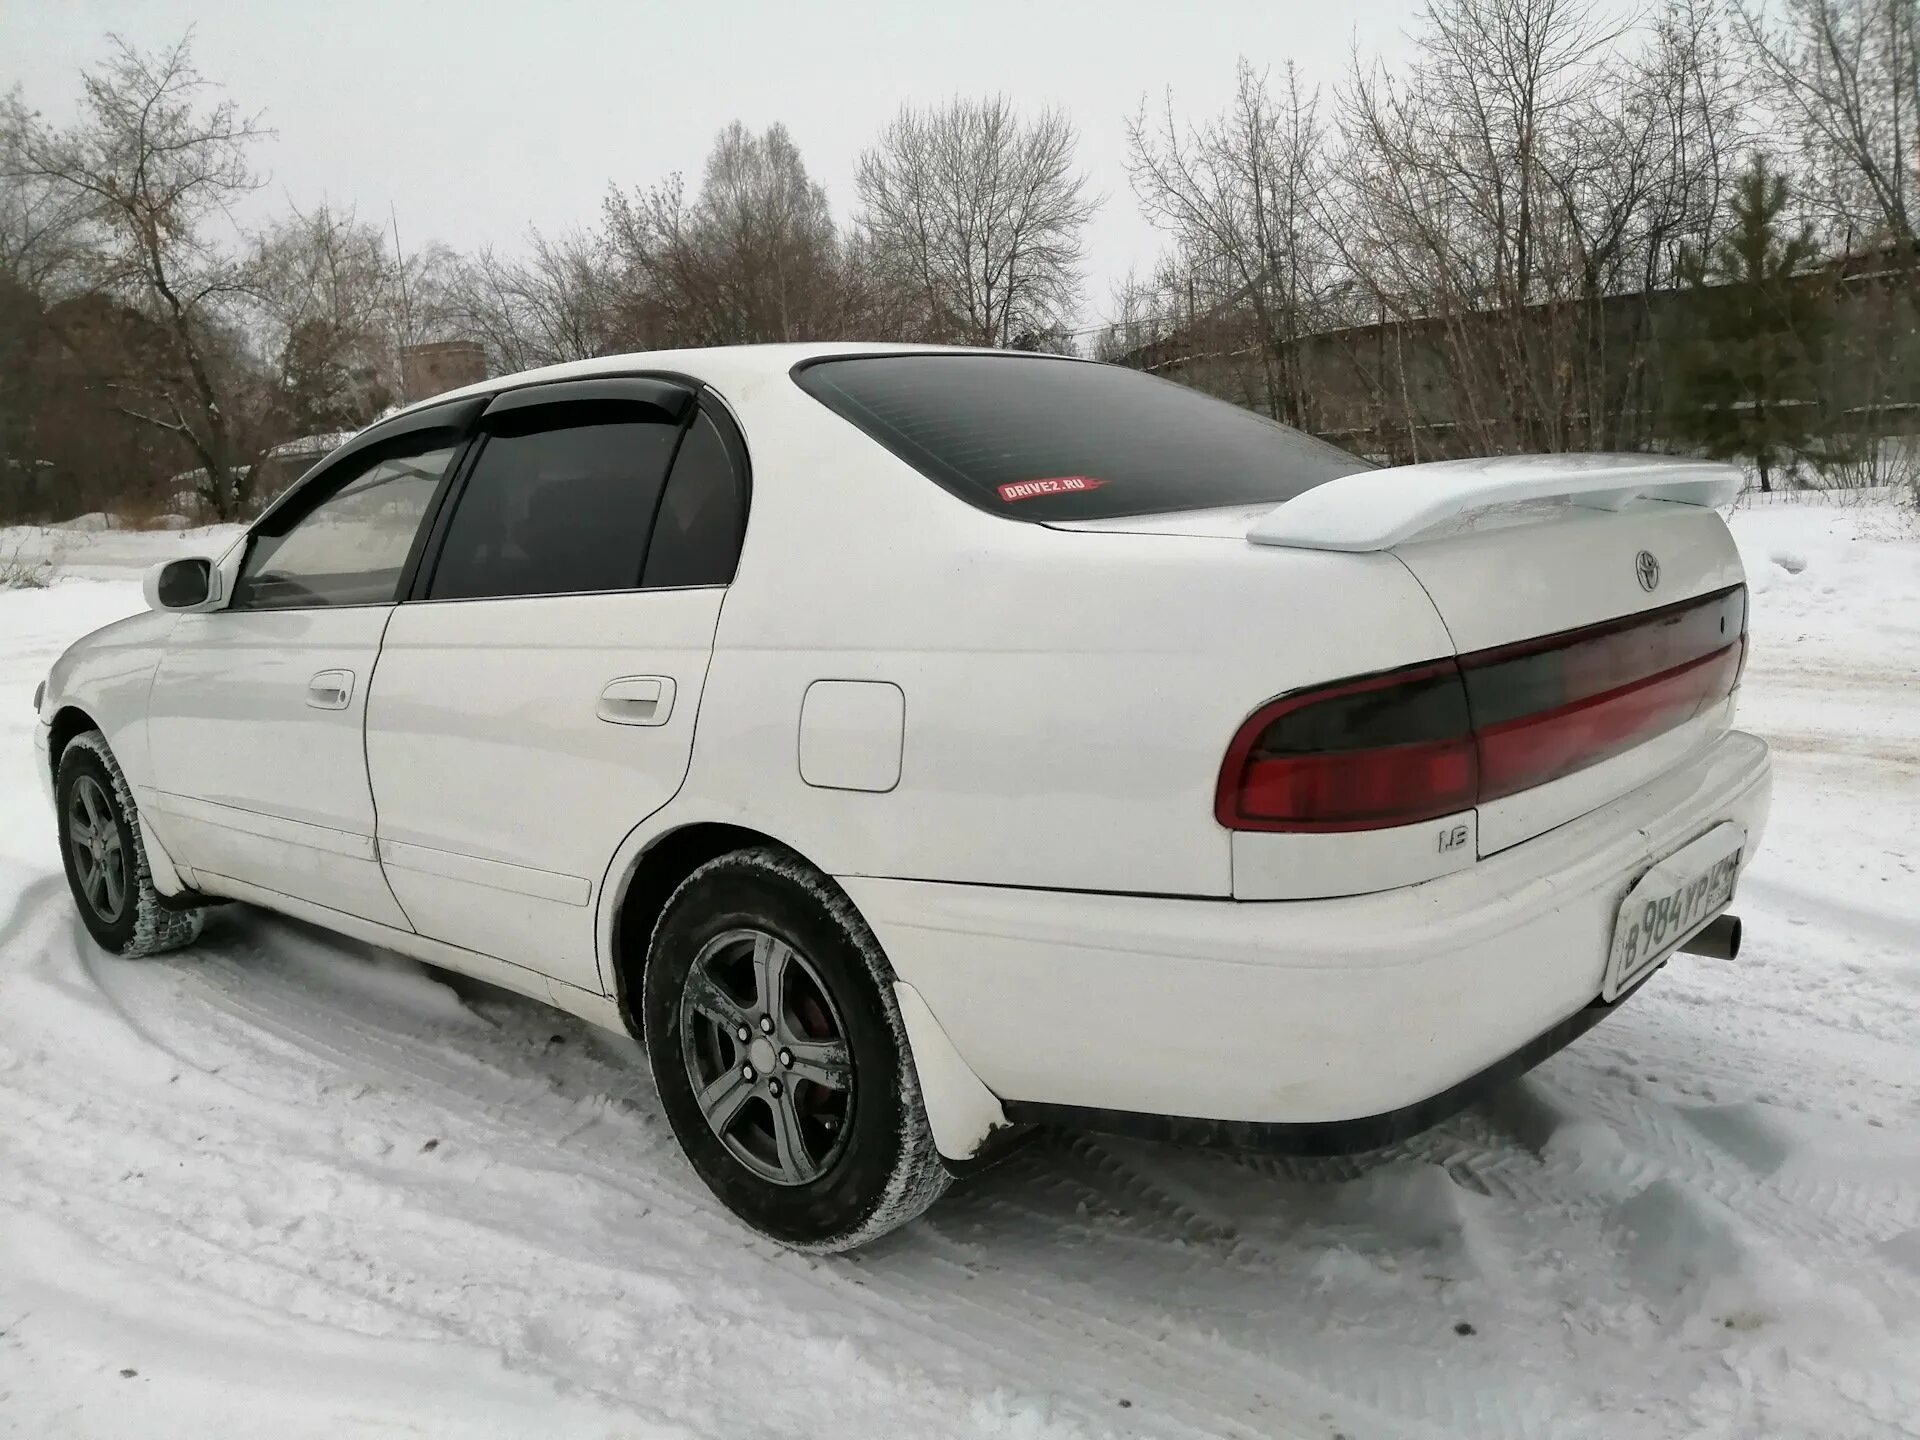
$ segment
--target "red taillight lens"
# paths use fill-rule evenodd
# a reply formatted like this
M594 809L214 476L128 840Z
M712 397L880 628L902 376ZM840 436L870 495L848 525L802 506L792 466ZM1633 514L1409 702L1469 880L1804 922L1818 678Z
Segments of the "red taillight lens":
M1738 683L1745 655L1745 591L1737 588L1609 623L1290 695L1264 705L1235 733L1216 790L1216 817L1230 829L1308 832L1383 828L1437 818L1573 773L1675 728L1728 696Z
M1482 784L1479 800L1488 801L1561 777L1618 754L1679 725L1731 692L1737 671L1740 641L1726 648L1643 680L1570 702L1542 714L1520 718L1478 731Z
M1612 757L1684 723L1730 694L1737 681L1744 647L1745 590L1739 587L1605 624L1459 657L1481 758L1482 803L1547 782Z
M1477 758L1469 724L1466 691L1456 662L1444 661L1350 681L1272 701L1244 723L1230 748L1216 794L1216 817L1231 829L1331 831L1379 828L1443 815L1472 806L1478 787Z
M1248 766L1233 800L1234 811L1250 828L1345 830L1409 823L1473 806L1476 794L1477 760L1471 738L1329 755L1261 759Z

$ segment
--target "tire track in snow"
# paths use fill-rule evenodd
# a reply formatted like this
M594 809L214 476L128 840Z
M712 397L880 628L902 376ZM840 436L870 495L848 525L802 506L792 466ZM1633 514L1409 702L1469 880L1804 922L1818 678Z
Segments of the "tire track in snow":
M647 1375L667 1416L699 1414L699 1382L723 1371L775 1313L819 1346L828 1372L858 1353L856 1384L947 1398L926 1403L957 1434L1040 1412L1045 1433L1170 1435L1554 1436L1611 1433L1604 1371L1630 1363L1631 1349L1591 1351L1608 1318L1529 1272L1550 1243L1579 1245L1577 1268L1601 1265L1618 1241L1591 1175L1528 1149L1526 1116L1495 1104L1380 1155L1326 1161L1224 1156L1092 1139L1044 1141L967 1183L906 1236L846 1262L804 1261L748 1237L721 1214L671 1153L646 1080L598 1055L577 1023L504 995L464 1000L468 1018L376 1005L356 985L328 983L328 969L379 963L251 918L165 965L89 967L117 1004L96 1025L148 1005L138 1024L170 1054L189 1054L240 1091L199 1093L187 1113L167 1094L125 1095L113 1073L81 1080L77 1125L103 1125L106 1111L195 1157L198 1215L179 1212L177 1190L134 1207L75 1209L131 1265L156 1252L125 1240L183 1228L200 1258L174 1257L193 1279L225 1294L314 1284L313 1311L497 1348L514 1370L551 1375L615 1402L637 1395L622 1346L630 1326L700 1331L675 1373ZM1741 1203L1754 1193L1732 1162L1645 1100L1594 1118L1655 1155L1625 1177L1630 1189L1665 1166ZM1794 1246L1854 1242L1792 1209L1814 1199L1780 1195ZM40 1176L69 1195L98 1181L96 1155ZM1499 1348L1455 1340L1449 1316L1471 1312ZM703 1274L739 1293L694 1320ZM1424 1236L1404 1231L1405 1217L1451 1206L1459 1213ZM1593 1073L1573 1052L1546 1071L1557 1088ZM997 1388L1003 1397L984 1419L952 1399ZM663 1286L674 1292L653 1316L628 1296ZM413 1150L428 1129L442 1141L430 1161ZM302 1190L322 1208L296 1225ZM812 1396L816 1385L783 1375L785 1389ZM392 1143L376 1154L364 1138L384 1131ZM1116 1418L1116 1392L1141 1402ZM456 1275L481 1265L478 1290Z
M1336 1332L1288 1335L1288 1364L1329 1409L1367 1416L1360 1433L1458 1433L1493 1436L1585 1434L1585 1427L1568 1417L1585 1401L1544 1377L1517 1384L1511 1375L1490 1373L1450 1335L1451 1349L1435 1340L1410 1344L1405 1363L1385 1368L1353 1364ZM1207 1203L1208 1178L1244 1173L1248 1166L1216 1152L1182 1152L1141 1142L1116 1142L1067 1136L1058 1143L1058 1154L1030 1162L1068 1180L1064 1188L1111 1204L1113 1188L1139 1204L1098 1217L1134 1236L1155 1229L1191 1256L1189 1266L1217 1276L1225 1266L1250 1275L1297 1265L1302 1247L1247 1233L1234 1217ZM1448 1209L1444 1190L1452 1183L1435 1161L1415 1158L1420 1141L1374 1156L1321 1160L1251 1157L1253 1167L1316 1172L1331 1168L1355 1179L1369 1175L1398 1182L1412 1179L1411 1197ZM1254 1333L1231 1336L1221 1324L1220 1347L1257 1364L1263 1347ZM1493 1233L1480 1216L1460 1215L1466 1250L1485 1249ZM1340 1242L1339 1230L1302 1216L1317 1241ZM1494 1252L1471 1257L1498 1270L1512 1269L1494 1241ZM1390 1202L1379 1239L1392 1237L1394 1226L1404 1219ZM1275 1200L1283 1209L1299 1187L1282 1187ZM1431 1220L1414 1220L1416 1228L1430 1228ZM1284 1316L1275 1322L1287 1326L1298 1317ZM1076 1174L1076 1159L1090 1168Z
M1850 936L1880 944L1910 955L1920 952L1920 914L1890 909L1823 892L1811 886L1773 873L1742 879L1741 896L1758 900L1768 909L1820 927L1821 933ZM1920 764L1920 751L1914 763Z
M443 1052L449 1039L442 1034L435 1045L407 1047L364 1016L331 1010L301 982L298 972L278 973L272 967L248 969L247 957L221 953L196 966L181 962L177 978L185 991L227 1015L253 1024L222 1032L230 1043L252 1042L251 1064L285 1064L288 1046L329 1067L381 1081L399 1081L418 1094L423 1089L445 1112L444 1119L457 1120L463 1105L477 1099L491 1114L525 1112L518 1117L538 1125L538 1103L548 1097L546 1085L525 1085L525 1075L508 1063L456 1052L457 1063L447 1063ZM1014 1369L1006 1343L970 1344L973 1353L1003 1370ZM1189 1355L1183 1368L1202 1374L1218 1368L1219 1357L1204 1350ZM1215 1433L1231 1418L1199 1407L1196 1433ZM1032 1336L1039 1350L1058 1349L1058 1328L1040 1325ZM483 1084L476 1095L472 1066L505 1082L504 1095ZM1310 1404L1334 1403L1342 1387L1317 1388ZM1099 1168L1102 1179L1127 1178L1131 1173L1113 1162ZM1133 1214L1121 1211L1126 1227L1137 1235L1147 1230ZM1280 1378L1267 1363L1263 1375L1268 1389L1277 1389ZM1008 1329L1006 1316L986 1306L982 1315L997 1316L995 1329ZM705 1197L689 1180L687 1188L695 1210ZM1031 1383L1044 1388L1049 1378L1045 1371L1035 1371ZM945 1344L954 1342L937 1326L929 1331ZM524 1008L546 1026L549 1017L529 1006ZM1066 1332L1086 1335L1083 1326L1071 1325ZM1374 1413L1374 1426L1393 1417ZM1500 1433L1522 1433L1500 1425ZM1059 1182L1073 1178L1069 1167Z
M311 1046L311 1059L373 1073L377 1078L399 1083L448 1107L446 1118L457 1119L468 1076L435 1061L431 1055L409 1054L360 1017L336 1014L330 1016L296 985L286 1012L274 1013L274 977L257 974L251 976L260 997L236 1004L227 982L250 978L243 973L221 973L217 965L204 973L190 971L183 961L180 978L185 988L240 1015L252 1010L262 1014L267 1033L279 1041L294 1037ZM689 1214L710 1217L710 1231L729 1246L756 1245L784 1264L795 1258L759 1242L747 1241L729 1220L716 1214L689 1175L681 1185L697 1202L686 1207ZM1015 1370L1004 1342L969 1344L974 1353L1003 1370ZM529 1111L518 1118L537 1122L533 1104L545 1093L539 1086L507 1097L507 1108ZM1219 1433L1222 1418L1200 1406L1194 1434ZM257 1047L251 1061L283 1064L287 1056L282 1046ZM1031 1372L1031 1384L1042 1393L1056 1378L1042 1368ZM552 1025L549 1015L513 1000L504 1005L525 1009L543 1028ZM1031 1348L1043 1354L1058 1350L1058 1345L1039 1344ZM633 1175L618 1171L617 1180L630 1183ZM938 1328L934 1331L944 1344L953 1340ZM1044 1328L1033 1337L1041 1342L1047 1338ZM507 1068L510 1080L523 1078ZM283 1146L275 1145L270 1153L283 1153ZM1205 1370L1204 1363L1191 1366L1196 1372ZM363 1294L359 1287L350 1287L353 1294Z
M352 1071L357 1061L375 1060L375 1073L384 1078L398 1077L464 1093L458 1066L438 1063L437 1055L408 1052L375 1024L355 1016L333 1013L303 984L297 971L266 974L231 963L196 974L213 1002L232 1014L247 1016L264 1032L303 1049L316 1059ZM1116 1212L1131 1232L1160 1239L1149 1217L1158 1214L1171 1226L1174 1238L1232 1241L1231 1227L1210 1223L1095 1141L1080 1138L1068 1146L1066 1158L1079 1160L1137 1204ZM1382 1401L1377 1387L1345 1385L1321 1376L1314 1403L1343 1399L1404 1412L1399 1418L1414 1418L1436 1407L1435 1397L1422 1394L1419 1404ZM1497 1420L1481 1409L1473 1411L1478 1429L1485 1433L1522 1434L1529 1430ZM1086 1193L1111 1204L1113 1196L1068 1168L1056 1178L1059 1183L1081 1183ZM981 1351L983 1358L1006 1359L1004 1345ZM1438 1408L1457 1413L1464 1407L1456 1396ZM512 1086L525 1077L497 1070ZM484 1058L460 1055L460 1060L486 1066ZM1371 1417L1376 1424L1393 1417L1377 1413Z

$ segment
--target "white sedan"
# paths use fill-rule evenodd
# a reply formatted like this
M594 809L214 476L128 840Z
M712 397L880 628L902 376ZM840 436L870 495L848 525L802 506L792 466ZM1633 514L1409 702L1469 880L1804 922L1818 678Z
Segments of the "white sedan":
M1746 644L1744 574L1718 513L1737 477L1722 467L1633 456L1532 457L1378 469L1298 432L1146 375L1061 358L919 348L814 344L616 356L495 380L421 404L366 430L307 474L224 555L157 568L146 613L83 638L58 661L38 701L37 741L79 914L103 948L134 957L189 943L213 901L256 903L524 993L643 1040L665 1109L692 1165L737 1216L783 1243L822 1251L857 1245L919 1214L964 1166L1034 1121L1314 1152L1390 1144L1584 1032L1679 948L1731 956L1739 924L1726 910L1769 805L1767 747L1731 726Z

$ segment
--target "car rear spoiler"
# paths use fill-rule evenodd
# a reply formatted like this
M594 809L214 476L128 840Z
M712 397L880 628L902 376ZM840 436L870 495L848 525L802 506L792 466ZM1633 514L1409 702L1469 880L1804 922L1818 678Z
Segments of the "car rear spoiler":
M1380 551L1408 541L1439 524L1488 507L1526 501L1564 500L1592 509L1617 510L1640 498L1699 507L1729 504L1742 485L1742 472L1732 465L1682 458L1626 454L1563 454L1496 457L1423 463L1358 472L1323 483L1262 515L1245 534L1255 544L1350 552Z

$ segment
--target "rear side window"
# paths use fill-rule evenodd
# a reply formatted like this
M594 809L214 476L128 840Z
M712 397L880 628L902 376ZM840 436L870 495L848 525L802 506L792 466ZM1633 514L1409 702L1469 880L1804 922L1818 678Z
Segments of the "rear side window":
M698 412L680 447L655 520L642 579L648 589L729 584L734 577L745 521L745 490L726 445L711 417Z
M456 504L426 598L461 599L623 590L639 587L653 518L681 430L642 409L611 404L539 407L509 413L486 439Z
M1226 506L1280 503L1333 478L1372 468L1368 463L1300 431L1181 386L1120 367L1011 355L911 354L837 359L809 364L795 373L801 387L946 489L981 508L1025 520L1085 520Z

